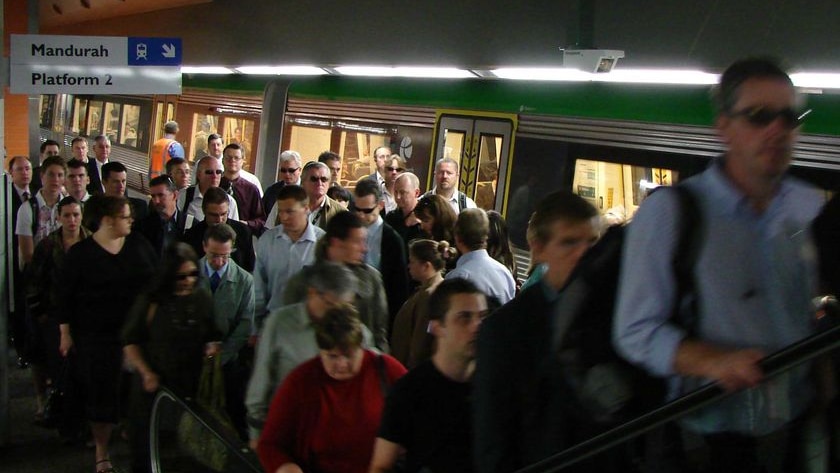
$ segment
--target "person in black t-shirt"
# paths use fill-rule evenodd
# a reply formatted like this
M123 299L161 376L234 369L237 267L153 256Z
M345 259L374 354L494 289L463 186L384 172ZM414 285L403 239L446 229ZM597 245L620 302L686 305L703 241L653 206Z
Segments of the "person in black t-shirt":
M475 471L472 464L471 395L471 381L474 365L478 327L487 313L487 298L473 283L458 278L442 282L429 298L430 331L436 339L437 349L431 360L424 362L394 384L387 400L374 450L370 473L391 471L405 452L405 471L411 473L423 471L465 473Z

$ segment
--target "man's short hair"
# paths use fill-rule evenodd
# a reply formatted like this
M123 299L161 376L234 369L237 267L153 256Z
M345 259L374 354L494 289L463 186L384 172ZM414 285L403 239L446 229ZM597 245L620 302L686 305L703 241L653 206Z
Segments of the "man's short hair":
M50 156L45 159L41 164L40 169L40 174L43 176L47 171L49 167L53 166L57 166L61 167L65 174L67 174L67 165L63 158L59 156ZM103 174L104 172L104 166L103 168Z
M110 139L107 136L99 134L101 135L97 135L94 139L94 143L96 144L100 144L104 142L106 142L110 143Z
M166 173L171 176L172 175L172 171L175 166L178 166L187 162L184 158L178 157L173 157L168 160L165 165Z
M211 239L220 243L224 243L231 242L234 247L236 242L236 234L232 227L226 223L222 223L214 226L208 226L203 235L203 242L206 244Z
M241 151L243 150L242 146L236 143L231 143L227 145L226 145L223 150L223 155L228 149L232 149Z
M21 155L17 155L8 160L8 171L11 173L14 165L16 161L20 159L25 159L28 163L30 159L26 156Z
M276 201L291 199L306 206L308 203L308 197L303 187L296 185L285 185L278 191Z
M73 205L73 204L81 206L80 201L75 198L76 197L68 196L63 198L58 202L57 207L57 212L60 217L63 207L69 205Z
M380 185L374 178L367 178L357 181L354 193L357 198L365 197L371 195L375 196L375 202L381 202L383 198L383 193Z
M445 315L449 311L452 296L459 294L477 294L487 298L487 297L475 284L468 280L461 278L454 278L450 279L446 279L440 283L430 296L428 302L428 315L430 320L444 321Z
M83 142L87 143L87 139L84 137L81 136L77 136L71 140L71 147L77 143L79 142Z
M331 172L328 166L322 162L314 161L309 161L304 167L302 173L302 179L307 179L312 171L317 168L321 169L326 170L327 174Z
M207 140L207 142L208 146L210 142L218 139L222 139L223 138L219 135L220 134L212 133L208 135Z
M341 160L341 156L334 152L330 151L323 151L318 157L317 161L323 163L327 163L328 161L332 161L336 160L340 162Z
M331 350L337 348L343 351L347 351L361 347L363 339L362 325L357 312L351 305L342 305L341 306L329 309L321 320L315 324L316 343L319 348L323 350Z
M414 173L410 172L406 172L401 174L395 179L395 183L401 180L409 180L413 189L419 189L420 185L419 179Z
M74 158L73 158L66 162L66 164L68 169L80 169L80 168L85 170L85 174L87 174L87 169L86 164L82 161L78 159Z
M47 147L52 145L56 146L60 149L61 149L61 145L56 141L51 139L46 139L40 146L40 153L44 153Z
M460 240L462 244L466 246L471 250L476 250L485 248L489 234L489 220L484 210L479 208L463 209L459 214L455 226L455 234Z
M340 186L336 185L330 187L327 191L327 196L337 201L352 202L352 195L348 190Z
M222 189L218 187L211 187L206 190L202 197L202 211L206 210L206 206L212 204L216 205L224 203L229 203L229 194Z
M740 86L749 79L769 79L783 81L792 88L794 87L792 81L787 73L775 59L764 57L748 58L737 61L728 67L721 76L719 84L713 90L713 98L719 114L730 113L738 100Z
M160 175L150 180L149 185L150 188L160 185L165 185L169 191L173 193L177 191L177 187L172 179L169 175Z
M459 163L455 160L451 158L446 157L440 159L435 163L435 167L434 169L436 172L439 168L441 164L450 164L454 165L457 174L459 171Z
M297 151L291 150L287 150L280 153L279 160L280 163L291 161L294 161L296 166L299 168L302 164L302 160L301 156Z
M352 212L342 211L332 217L327 224L323 238L325 238L327 243L329 244L333 238L341 240L346 240L353 229L364 228L363 223L356 214Z
M169 121L164 124L164 132L169 134L173 134L178 132L179 130L179 126L177 122L175 121Z
M127 169L122 163L115 161L111 161L104 164L101 169L102 176L102 180L106 180L109 179L111 173L118 173L123 172L127 173Z
M312 266L310 271L307 275L308 286L319 292L327 292L340 297L356 293L358 286L358 280L354 273L346 265L329 261L320 261Z
M528 239L546 243L551 239L551 228L555 222L562 221L573 224L586 222L598 216L598 211L589 203L581 197L568 190L560 190L546 196L538 203L529 221L528 228Z
M393 160L397 160L398 162L398 167L404 169L405 169L406 165L406 161L403 157L398 154L391 154L388 158L388 159L387 163L390 164Z

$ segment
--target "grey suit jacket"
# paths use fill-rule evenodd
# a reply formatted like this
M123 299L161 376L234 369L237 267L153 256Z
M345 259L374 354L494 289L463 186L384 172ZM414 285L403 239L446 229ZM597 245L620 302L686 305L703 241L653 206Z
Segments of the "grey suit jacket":
M240 267L231 259L217 289L213 295L216 320L216 325L223 335L223 342L222 363L224 364L237 359L239 351L246 343L251 333L255 302L254 284L252 275ZM210 284L209 277L206 272L206 256L199 259L199 269L201 276L198 284L210 291Z

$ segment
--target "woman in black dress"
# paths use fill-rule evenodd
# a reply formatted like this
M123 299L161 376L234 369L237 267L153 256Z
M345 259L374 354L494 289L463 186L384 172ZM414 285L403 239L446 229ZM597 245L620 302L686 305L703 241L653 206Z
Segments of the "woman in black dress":
M85 212L92 212L99 227L93 235L70 248L65 259L60 296L63 305L58 314L61 334L60 351L65 356L72 349L76 349L79 377L85 396L85 415L90 422L95 444L96 472L109 473L114 471L109 459L108 446L114 424L118 422L120 410L120 375L122 363L122 343L121 330L133 301L156 270L156 256L150 244L141 235L130 233L133 217L131 207L126 197L95 197L85 207Z
M199 274L197 256L193 249L185 243L175 243L164 250L162 265L152 288L136 300L123 331L125 356L136 371L132 385L130 416L133 472L149 471L149 418L155 393L162 384L180 397L195 397L204 356L210 357L220 354L222 335L215 325L212 296L206 289L197 287Z

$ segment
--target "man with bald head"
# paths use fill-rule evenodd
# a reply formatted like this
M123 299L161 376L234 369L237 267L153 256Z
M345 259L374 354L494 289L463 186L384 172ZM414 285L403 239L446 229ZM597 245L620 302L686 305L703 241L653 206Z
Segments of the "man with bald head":
M420 222L414 213L414 209L420 196L420 185L419 178L414 174L410 172L405 172L396 178L394 186L394 195L397 207L396 209L388 213L385 217L385 222L393 228L402 238L406 245L412 240L423 237L423 233L420 227Z

